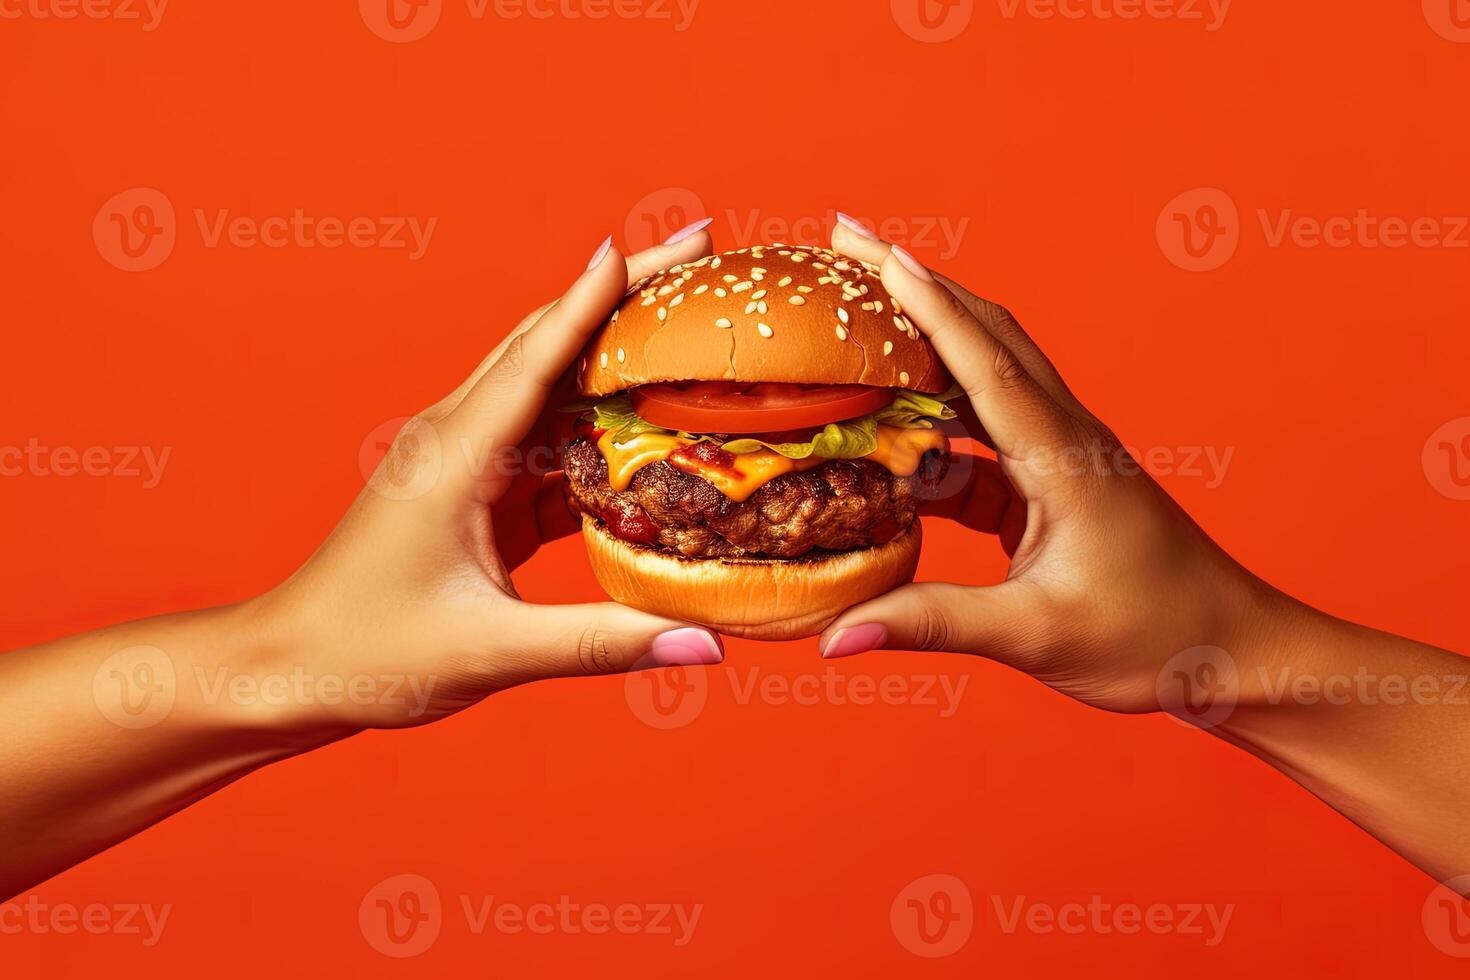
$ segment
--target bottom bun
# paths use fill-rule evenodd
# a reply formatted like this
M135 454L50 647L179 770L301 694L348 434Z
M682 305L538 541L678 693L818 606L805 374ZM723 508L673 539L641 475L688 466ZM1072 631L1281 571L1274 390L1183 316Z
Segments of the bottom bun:
M919 520L886 544L872 548L791 559L728 558L691 559L654 547L627 543L613 536L599 519L583 515L583 535L596 579L612 599L636 609L707 626L727 635L762 640L788 640L817 635L846 608L912 581L917 567L922 534Z

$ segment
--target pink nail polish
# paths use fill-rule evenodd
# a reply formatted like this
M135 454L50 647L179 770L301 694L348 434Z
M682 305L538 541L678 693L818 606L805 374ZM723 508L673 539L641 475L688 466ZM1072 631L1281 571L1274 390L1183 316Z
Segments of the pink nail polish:
M832 636L823 649L821 654L824 659L838 659L871 651L881 646L887 637L886 627L876 623L869 623L840 629Z
M607 255L611 248L613 239L610 234L601 244L594 254L587 267L588 271L600 265Z
M677 244L689 238L713 224L713 219L707 217L692 223L676 232L665 240L663 244L668 245Z
M925 281L933 281L933 277L927 269L905 249L897 245L892 245L892 253L911 274Z
M879 240L875 234L863 224L851 216L841 211L836 211L835 216L839 224L861 237L867 240L875 241Z
M689 627L672 630L659 635L652 643L646 665L650 667L688 666L718 664L724 660L724 654L714 636L706 630Z

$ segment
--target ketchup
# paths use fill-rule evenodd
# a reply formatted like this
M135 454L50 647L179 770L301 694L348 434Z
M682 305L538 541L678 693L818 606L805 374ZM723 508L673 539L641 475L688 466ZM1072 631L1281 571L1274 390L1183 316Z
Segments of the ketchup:
M681 447L670 454L669 461L675 468L697 475L700 468L713 468L734 472L735 456L714 442L702 441L688 446Z
M659 529L643 509L635 503L625 502L604 507L598 516L618 539L635 543L650 544L657 541Z

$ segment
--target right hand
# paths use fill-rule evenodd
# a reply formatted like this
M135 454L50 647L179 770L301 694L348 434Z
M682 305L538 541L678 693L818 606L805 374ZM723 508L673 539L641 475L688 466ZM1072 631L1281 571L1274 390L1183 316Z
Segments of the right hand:
M1207 644L1236 654L1254 646L1259 628L1291 605L1222 551L1130 456L1113 433L1075 398L1047 358L1006 310L923 268L910 254L841 223L832 235L835 250L881 266L884 285L929 339L966 394L979 437L995 449L999 464L979 459L968 491L941 503L939 513L983 532L998 534L1012 560L1008 576L1000 585L976 588L944 583L911 584L845 611L821 636L823 657L837 658L875 649L939 650L982 655L1010 665L1085 703L1124 713L1159 710L1158 675L1173 655Z

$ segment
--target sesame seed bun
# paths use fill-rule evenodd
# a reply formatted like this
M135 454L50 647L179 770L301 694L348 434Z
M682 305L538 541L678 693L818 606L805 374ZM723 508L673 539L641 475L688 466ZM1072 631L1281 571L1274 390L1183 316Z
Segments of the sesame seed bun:
M583 515L583 536L595 576L609 596L620 603L659 615L705 625L727 635L767 641L793 640L818 634L845 609L912 581L917 567L922 535L919 520L886 544L865 549L794 559L713 558L692 560L662 549L625 542L612 535L600 520Z
M640 281L590 342L577 366L581 394L600 398L642 384L672 381L717 381L852 384L907 388L930 393L944 392L952 382L936 353L883 287L877 267L818 247L777 244L738 250L676 266Z

